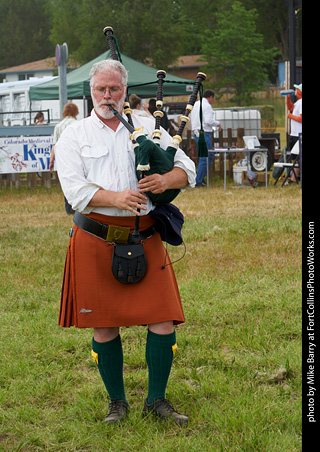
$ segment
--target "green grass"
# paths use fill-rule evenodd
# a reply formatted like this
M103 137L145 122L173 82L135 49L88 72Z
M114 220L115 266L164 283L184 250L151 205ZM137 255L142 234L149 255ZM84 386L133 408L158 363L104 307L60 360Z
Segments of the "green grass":
M59 190L1 190L0 195L0 307L1 311L0 422L0 451L44 452L50 451L122 451L169 452L173 451L278 452L301 451L301 301L301 189L297 185L237 189L229 182L225 192L222 183L211 187L184 192L175 201L185 216L183 234L187 249L186 256L174 265L186 316L186 323L177 327L178 352L175 357L167 392L167 396L181 412L188 414L190 420L187 428L181 430L174 425L143 419L141 413L147 390L147 369L144 357L146 333L146 327L122 328L125 385L131 409L129 419L121 426L106 426L103 421L107 411L108 402L105 390L90 355L92 330L63 329L57 326L61 283L69 230L73 220L65 214L63 195ZM184 253L182 248L169 247L170 256L177 259Z

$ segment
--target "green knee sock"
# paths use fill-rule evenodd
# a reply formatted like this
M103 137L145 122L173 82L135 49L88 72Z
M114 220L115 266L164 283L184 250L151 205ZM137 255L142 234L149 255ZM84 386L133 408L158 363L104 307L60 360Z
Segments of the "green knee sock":
M119 334L116 338L108 342L103 343L99 343L92 339L93 356L97 362L100 374L111 400L122 400L126 401L123 377L123 356L122 345L120 336Z
M146 360L148 367L149 374L148 389L148 396L147 401L149 405L159 398L165 398L166 387L170 373L173 360L173 352L172 347L176 342L175 330L173 333L166 335L155 334L149 330L148 333L146 347Z

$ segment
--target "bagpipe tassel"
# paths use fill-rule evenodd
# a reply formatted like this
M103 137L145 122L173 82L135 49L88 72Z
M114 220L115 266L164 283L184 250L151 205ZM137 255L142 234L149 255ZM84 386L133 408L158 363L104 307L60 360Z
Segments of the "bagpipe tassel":
M197 153L198 157L208 157L208 150L202 123L202 101L203 87L202 84L199 90L200 100L200 123L201 127L200 128L197 146Z
M197 153L198 157L208 157L208 151L207 144L205 138L204 131L202 130L200 130L199 135L197 146Z

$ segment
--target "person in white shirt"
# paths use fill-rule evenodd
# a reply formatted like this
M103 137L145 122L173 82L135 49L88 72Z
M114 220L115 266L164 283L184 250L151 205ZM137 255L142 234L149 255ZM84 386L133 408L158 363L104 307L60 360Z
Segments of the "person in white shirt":
M55 146L64 130L75 121L77 120L76 118L79 112L77 105L73 103L68 103L64 106L63 113L63 117L64 119L57 124L54 129L53 142L50 158L49 166L49 170L52 174L54 167L55 154L54 150ZM71 207L66 198L65 197L65 209L67 214L70 215L75 212Z
M168 256L158 233L151 232L143 244L148 265L146 274L142 280L134 284L122 284L111 273L111 262L114 244L97 232L89 233L87 229L74 225L70 237L66 260L59 316L59 325L65 327L93 328L92 355L96 362L111 401L105 423L120 422L127 416L128 408L123 379L123 355L121 338L119 332L120 326L148 325L146 348L146 357L149 373L148 395L144 403L143 414L153 413L156 417L169 418L182 427L189 419L176 411L165 397L165 393L176 346L174 325L185 321L180 297L172 265L162 266ZM135 155L128 130L109 108L109 104L125 118L123 111L128 73L119 61L105 60L94 65L90 73L91 94L94 107L90 116L69 126L62 134L56 146L56 161L60 183L65 195L78 216L86 223L94 224L101 231L127 227L132 231L138 215L140 223L139 231L148 231L154 229L155 221L151 216L154 206L145 192L161 193L169 189L185 189L195 186L195 165L180 148L175 154L173 170L165 174L154 174L137 181L135 162ZM135 130L140 128L150 139L154 126L154 120L132 114ZM173 139L162 129L160 147L165 150Z
M129 101L131 109L133 110L133 114L140 116L147 117L151 118L152 117L146 105L142 103L142 99L138 96L135 94L131 94L129 97Z
M291 96L287 96L287 107L289 112L288 117L290 120L290 136L289 147L290 151L298 140L299 138L299 134L302 133L302 83L299 85L294 85L295 89L295 95L298 99L294 104L291 99ZM299 169L295 169L291 177L291 181L296 182L296 179L299 175Z
M212 142L212 137L213 127L218 127L221 131L221 124L215 119L214 112L211 106L215 96L215 92L209 89L204 91L202 102L202 124L205 138L207 145L208 150L213 149ZM199 133L201 127L200 120L200 99L195 104L190 116L192 128L196 142L198 141ZM204 186L204 178L207 173L207 157L200 157L197 170L196 183L196 187ZM209 168L213 160L214 154L210 151L208 156L209 162Z

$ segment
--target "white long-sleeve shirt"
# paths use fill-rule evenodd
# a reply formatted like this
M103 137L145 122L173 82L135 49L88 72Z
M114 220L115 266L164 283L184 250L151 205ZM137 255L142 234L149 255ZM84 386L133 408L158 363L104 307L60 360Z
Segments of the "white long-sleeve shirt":
M290 132L291 136L296 136L297 138L301 132L302 134L302 123L299 122L295 120L291 119L290 123L291 127L291 131ZM301 114L302 116L302 99L303 98L299 99L294 103L294 108L292 112L292 114L299 117Z
M103 189L118 192L128 189L137 190L138 181L136 176L135 161L135 154L129 136L129 132L121 122L115 132L103 123L98 117L93 110L90 116L71 125L64 130L58 142L55 146L55 156L59 179L65 196L73 209L85 213L94 212L114 216L128 216L134 214L126 210L122 210L115 207L89 207L88 205L94 195L99 189ZM195 186L195 164L182 150L178 149L174 159L174 167L178 167L184 170L188 177L188 189ZM143 131L150 137L155 125L154 120L133 115L133 121L135 128L143 127ZM160 147L165 150L172 142L172 137L162 129ZM142 215L147 214L154 208L149 198L146 211L141 211Z
M66 128L74 122L76 121L76 118L69 116L67 116L55 126L53 138L53 144L56 144L65 128Z
M204 132L212 132L212 128L215 126L219 126L219 121L215 120L214 112L209 102L206 98L202 98L202 123ZM195 102L195 103L190 115L191 125L193 131L199 131L201 127L200 120L200 100Z

